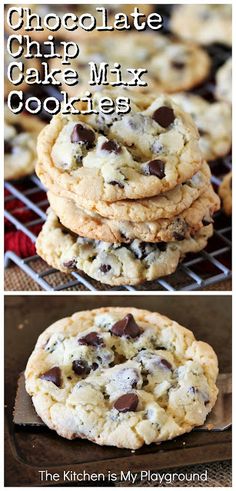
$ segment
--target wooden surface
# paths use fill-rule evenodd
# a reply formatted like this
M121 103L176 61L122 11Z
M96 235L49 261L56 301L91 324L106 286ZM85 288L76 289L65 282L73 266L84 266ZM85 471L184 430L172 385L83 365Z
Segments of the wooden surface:
M62 317L79 310L108 305L126 306L130 305L160 311L193 330L196 337L212 344L219 358L221 372L231 372L231 296L209 296L201 297L196 295L186 296L114 296L77 296L5 297L6 306L5 329L5 357L6 439L5 476L7 486L40 485L38 470L46 468L51 471L72 470L78 472L102 472L126 470L139 471L144 468L158 470L204 462L210 462L229 459L231 455L231 430L217 433L194 432L161 445L145 446L134 453L127 450L110 447L100 447L85 440L66 441L46 428L21 428L14 426L12 416L18 375L24 368L38 336L49 324Z

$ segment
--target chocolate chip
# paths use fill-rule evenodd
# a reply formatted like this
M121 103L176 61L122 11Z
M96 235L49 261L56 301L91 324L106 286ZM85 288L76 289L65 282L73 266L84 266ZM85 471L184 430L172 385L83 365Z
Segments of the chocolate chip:
M79 344L85 345L94 346L102 345L103 343L102 337L101 339L96 332L92 332L83 337L78 339Z
M149 176L150 175L152 175L158 177L159 179L163 179L165 176L165 164L162 160L156 159L151 161L147 164Z
M142 333L142 331L138 325L136 323L132 314L128 314L121 320L115 323L111 329L112 334L121 337L121 336L125 336L129 338L134 338L138 336Z
M101 149L106 151L110 153L114 153L117 154L121 153L122 149L114 140L108 140L102 144Z
M149 382L148 379L147 379L145 374L144 373L143 380L142 387L146 387L144 386L148 385Z
M184 69L185 65L185 63L180 61L173 61L172 60L171 65L174 69L180 70Z
M120 236L121 238L125 240L126 243L130 243L131 241L130 240L125 233L126 232L120 231L119 230Z
M157 248L162 252L165 252L167 247L167 243L163 242L160 242L156 244Z
M93 364L92 362L92 370L96 370L99 366L98 363L94 362Z
M188 392L191 394L195 394L199 391L198 390L196 387L192 386L188 389Z
M135 131L139 129L140 126L139 121L135 120L135 116L134 118L131 117L128 121L128 125L129 125L131 129L135 130Z
M197 387L191 386L188 391L190 394L195 395L199 395L202 399L204 403L204 405L206 405L210 402L209 399L209 395L207 393L200 391Z
M126 412L131 411L135 411L137 407L138 403L138 398L136 394L132 393L128 393L120 397L115 401L114 406L114 407L117 411L125 413Z
M162 358L161 360L160 358L159 364L160 366L169 370L172 370L172 366L166 359Z
M74 372L78 375L87 374L90 372L89 368L86 362L81 360L74 360L72 364L72 368Z
M25 130L22 125L21 123L15 123L14 126L15 129L18 134L24 132Z
M4 141L4 153L7 154L11 154L13 149L13 148L10 142L9 142L5 140Z
M44 373L40 376L40 379L48 381L53 383L58 387L62 386L61 385L61 371L59 367L55 366Z
M181 241L185 239L185 236L182 234L178 232L174 231L173 233L173 237L174 237L176 241Z
M85 144L87 148L91 148L93 145L95 141L95 134L93 130L86 128L82 125L80 124L76 124L73 129L72 133L71 134L71 143L81 143Z
M77 164L81 164L83 156L82 158L82 155L77 155L75 158L75 160Z
M114 185L118 185L118 188L119 186L122 190L124 187L124 185L120 182L113 180L114 181L110 181L108 184Z
M206 219L204 217L202 221L203 226L207 226L211 224L213 222Z
M126 362L127 360L127 358L122 354L117 354L117 363L120 363L121 364Z
M153 119L161 126L164 128L166 128L171 124L172 124L175 119L175 115L173 109L166 106L162 106L155 111L153 115Z
M103 273L106 273L110 271L111 270L111 266L108 264L102 264L99 269L101 269L99 270Z
M148 252L148 250L147 243L143 242L140 242L138 247L138 251L135 251L135 255L138 259L142 260L143 259L147 256Z
M208 133L204 130L200 128L198 128L199 135L202 136L206 136L207 134Z
M69 268L69 269L73 269L76 268L76 260L74 259L71 260L63 262L63 266Z

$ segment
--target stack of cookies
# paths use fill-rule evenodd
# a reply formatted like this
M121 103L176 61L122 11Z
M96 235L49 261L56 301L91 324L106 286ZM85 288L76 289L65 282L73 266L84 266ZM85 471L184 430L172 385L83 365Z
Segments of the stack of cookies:
M186 253L199 251L205 247L208 239L213 233L212 216L219 207L219 200L210 183L210 170L202 155L199 144L199 133L191 117L166 95L153 96L143 95L128 90L132 110L126 114L105 114L98 111L100 99L109 92L110 97L116 99L117 90L95 92L93 100L96 113L85 115L56 115L39 136L37 174L49 191L48 195L50 206L47 220L37 240L37 252L49 264L63 272L80 271L101 282L110 285L133 285L156 279L174 272Z

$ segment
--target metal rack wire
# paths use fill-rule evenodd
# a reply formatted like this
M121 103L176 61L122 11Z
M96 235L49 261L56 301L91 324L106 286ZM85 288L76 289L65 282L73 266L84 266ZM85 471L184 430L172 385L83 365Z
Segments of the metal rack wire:
M164 278L135 287L126 286L113 288L102 284L82 274L77 273L63 274L47 265L39 256L35 255L22 259L10 250L5 253L5 266L8 267L10 263L14 263L38 284L40 288L47 291L78 290L88 290L93 291L106 290L128 290L132 291L143 290L149 290L188 291L206 287L220 281L231 278L231 220L225 216L221 211L215 216L215 230L214 235L209 241L207 248L203 251L194 255L188 254L175 273ZM40 226L45 221L47 205L47 197L43 186L34 174L23 182L17 183L4 182L7 191L6 202L16 199L21 203L21 211L30 210L32 216L28 222L22 222L19 217L19 206L17 209L5 210L5 217L16 229L21 231L35 243L36 237L35 232L31 229L36 225ZM193 91L209 100L214 100L215 71L230 55L230 50L226 47L219 45L212 45L207 48L212 60L212 71L207 81ZM229 156L211 163L212 175L212 181L215 188L219 186L222 176L231 170L231 157ZM164 18L164 33L168 33L168 20L171 6L158 5L158 9ZM41 100L45 97L55 95L60 99L60 93L53 87L49 87L40 92ZM48 114L43 112L41 116L44 120L48 120Z
M72 290L83 289L92 291L103 290L128 290L132 291L141 290L166 290L170 291L185 290L196 290L231 277L230 259L231 253L231 221L220 211L215 218L215 233L205 250L195 255L188 255L175 273L159 280L134 287L127 286L116 288L109 287L89 278L85 275L74 272L65 275L50 267L37 255L32 256L22 259L16 254L10 251L5 252L5 264L6 268L11 262L16 264L40 286L43 290L50 291ZM34 218L24 223L17 218L15 211L19 212L19 207L10 211L5 210L5 218L11 222L17 230L20 230L35 243L36 235L32 230L32 226L43 224L46 218L47 198L43 186L36 176L32 176L24 182L24 190L19 184L5 183L5 187L9 193L6 197L6 201L17 199L22 205L21 211L31 210ZM230 165L229 159L227 158L220 162L228 169ZM213 185L219 185L220 179L214 174L213 179Z

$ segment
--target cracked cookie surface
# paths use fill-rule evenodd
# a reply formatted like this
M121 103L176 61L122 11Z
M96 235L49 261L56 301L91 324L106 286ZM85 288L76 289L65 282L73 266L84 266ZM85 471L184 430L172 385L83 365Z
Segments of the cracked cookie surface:
M212 348L207 344L196 340L192 332L175 322L160 314L133 308L108 308L78 312L53 324L41 334L29 359L25 370L26 388L32 399L36 411L46 425L63 437L73 439L78 437L90 440L100 445L111 445L122 448L138 449L143 445L168 440L189 431L196 426L202 425L215 403L218 391L216 384L218 369L217 358Z
M74 271L82 271L96 280L109 285L133 285L153 280L166 275L173 273L176 269L179 263L188 252L197 252L205 248L208 240L213 233L213 227L211 224L203 227L191 238L167 243L163 242L155 244L142 242L134 239L130 244L111 244L106 242L83 238L71 232L61 225L57 217L53 211L49 209L47 219L37 239L36 245L37 253L50 265L63 272L68 273Z
M52 183L77 195L77 199L102 200L111 202L127 198L134 199L154 196L172 189L177 185L191 178L201 167L203 160L199 145L199 137L198 132L190 116L185 113L166 96L160 96L151 103L145 110L141 110L133 104L131 112L117 117L116 113L104 117L101 113L84 116L70 115L66 116L60 115L54 116L50 124L41 133L38 140L38 155L37 174L44 183L44 175L48 175ZM102 96L99 92L97 100Z

